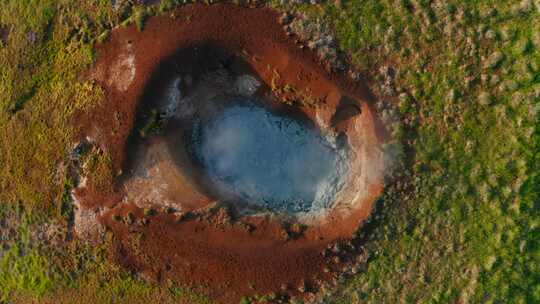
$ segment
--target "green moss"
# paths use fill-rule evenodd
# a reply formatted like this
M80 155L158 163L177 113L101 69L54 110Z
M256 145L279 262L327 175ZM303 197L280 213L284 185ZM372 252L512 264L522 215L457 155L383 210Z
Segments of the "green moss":
M104 192L111 191L111 185L113 184L115 175L113 171L113 166L111 157L109 154L98 148L94 147L85 158L83 166L84 170L83 174L89 178L92 182L94 187L98 190Z
M158 134L163 131L165 121L161 114L156 110L155 109L151 111L150 116L147 120L146 124L139 130L139 135L144 138L150 134L152 133L157 134Z
M151 208L145 208L143 212L144 215L147 216L153 216L157 214L157 211L155 209Z
M538 71L540 64L540 19L537 11L519 12L511 1L451 1L437 6L425 1L366 0L296 6L311 16L323 18L333 25L342 49L350 53L355 64L375 80L379 65L390 64L399 69L395 85L408 91L399 105L400 113L416 123L407 127L399 126L393 131L397 139L388 146L404 157L404 146L400 139L409 136L415 152L413 176L406 181L412 191L404 194L390 186L382 199L384 225L378 225L373 233L376 238L365 245L372 256L367 270L348 280L331 299L331 303L372 302L515 302L534 303L540 301L539 223L540 179L540 142L537 93L540 82ZM60 250L30 243L30 222L59 220L68 223L73 216L69 201L70 180L58 169L66 158L76 133L71 121L77 112L88 111L104 102L104 92L96 83L81 81L79 77L95 60L94 42L104 42L113 27L122 22L133 23L143 31L145 19L158 10L164 12L178 5L180 1L164 1L156 8L133 7L127 3L114 11L108 0L79 1L27 0L6 0L0 6L0 25L10 28L9 40L0 46L0 168L0 217L7 218L13 210L32 218L0 260L0 295L14 302L70 303L74 301L96 303L111 301L136 303L173 302L183 299L190 303L206 303L207 299L175 285L157 286L141 281L112 262L105 249L114 246L113 241L98 249L77 243ZM87 157L87 169L101 187L109 185L114 175L109 154L94 149ZM157 113L145 132L160 131ZM483 81L481 74L499 77L500 83ZM488 93L490 102L478 102L478 97Z
M46 293L53 291L56 286L55 275L50 269L50 262L46 257L42 255L35 249L30 249L25 246L19 245L15 245L5 252L0 260L0 301L7 301L15 293L26 293L35 296L41 296Z
M41 243L31 232L48 223L61 223L63 233L68 233L74 210L70 200L72 184L61 164L66 161L76 133L73 121L76 113L88 111L104 102L104 93L101 87L93 82L81 80L80 75L95 61L94 42L104 42L113 27L135 12L134 19L141 30L147 12L124 5L115 11L109 0L81 1L7 0L0 7L0 25L9 29L9 39L0 46L0 181L0 218L5 219L15 217L17 222L25 223L14 239L8 239L9 249L0 248L0 302L25 303L38 301L42 303L105 303L111 300L134 303L173 303L180 299L192 299L189 303L209 303L205 299L186 289L181 292L143 282L113 263L106 252L111 243L95 248L73 241L66 247L59 248ZM109 187L114 174L109 154L95 148L84 157L86 173L93 176L98 187Z
M136 7L132 17L135 24L138 30L141 31L144 29L144 24L148 16L148 14L147 10L143 7Z
M390 64L400 71L395 84L412 94L400 97L399 109L404 117L414 118L414 129L415 173L407 183L413 190L404 193L394 187L389 187L381 201L384 206L381 216L388 220L375 229L376 239L366 244L369 251L375 253L367 271L354 277L331 298L331 302L348 303L360 300L368 302L398 302L405 299L410 302L476 302L485 300L534 302L539 300L535 293L540 261L535 251L538 247L538 227L530 228L538 214L538 187L531 184L538 180L538 114L530 116L525 110L535 107L522 96L532 96L534 85L540 81L531 70L540 60L539 45L531 44L540 25L538 12L533 10L526 14L516 14L509 2L456 1L436 6L420 1L401 1L399 6L393 1L341 2L341 9L330 4L325 7L325 18L334 25L342 49L350 53L355 63L375 80L379 65ZM494 73L498 76L502 90L478 76ZM397 139L410 136L406 130L398 129L394 134ZM474 171L474 180L466 178ZM486 35L479 39L479 31ZM518 244L535 244L530 247ZM503 33L499 41L497 33Z

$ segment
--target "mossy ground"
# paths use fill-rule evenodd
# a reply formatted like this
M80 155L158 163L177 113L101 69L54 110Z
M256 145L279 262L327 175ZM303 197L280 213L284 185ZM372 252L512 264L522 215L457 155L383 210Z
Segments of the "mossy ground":
M0 26L8 31L5 39L0 40L0 151L0 219L6 222L5 233L0 251L0 303L33 302L67 303L82 302L94 303L115 302L147 303L187 301L203 303L207 300L173 284L158 287L144 282L116 265L102 252L112 246L105 244L97 249L75 242L61 246L52 246L41 241L36 231L51 223L58 226L61 240L66 238L70 212L64 203L73 184L61 164L67 160L77 132L72 121L76 113L86 111L103 101L103 91L97 84L82 80L80 76L95 60L93 43L105 40L112 27L123 21L131 22L132 6L127 4L114 10L110 1L31 0L2 1L0 8ZM89 155L94 175L107 177L110 157L100 150ZM139 12L133 16L143 16Z
M511 302L532 303L540 301L539 145L540 63L540 13L533 0L528 8L527 1L410 1L366 0L329 2L319 6L299 5L298 9L332 24L343 50L350 54L354 63L377 84L379 67L389 65L396 69L395 85L405 93L397 102L402 123L395 134L412 153L405 159L411 175L388 187L380 203L380 211L372 240L367 245L371 255L367 270L346 280L326 297L328 303L381 302ZM76 132L71 121L75 113L87 110L103 101L103 93L98 85L80 79L80 74L95 61L93 43L104 40L115 25L134 23L142 30L147 16L172 8L177 2L167 1L152 9L124 5L115 10L109 1L6 0L0 6L0 28L9 30L6 41L0 40L0 218L10 222L14 232L2 240L5 249L0 249L0 302L171 302L182 299L188 303L208 301L170 283L159 286L143 282L111 262L107 253L112 241L95 249L76 242L57 247L40 242L34 231L50 223L66 228L69 218L62 202L71 183L59 165L67 156ZM107 155L98 154L94 168L107 168Z
M341 10L330 4L322 9L322 17L333 23L344 50L350 53L354 62L376 80L379 66L387 64L397 69L396 86L407 92L398 104L405 129L412 130L417 134L398 133L416 154L407 160L412 172L411 177L388 188L380 203L383 210L368 251L373 253L367 271L343 283L343 288L328 298L329 302L348 303L357 301L380 302L506 302L531 303L540 301L539 220L538 147L539 143L538 116L540 101L540 7L512 1L343 1ZM489 101L482 100L483 95L489 95Z

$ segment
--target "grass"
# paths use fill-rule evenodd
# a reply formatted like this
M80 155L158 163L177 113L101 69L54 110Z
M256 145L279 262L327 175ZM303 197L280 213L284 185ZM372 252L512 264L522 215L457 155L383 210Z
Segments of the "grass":
M72 124L75 113L87 111L103 102L104 92L96 83L81 80L79 75L95 61L94 42L106 40L113 26L127 19L133 19L142 31L148 10L124 5L115 10L108 0L75 1L65 0L5 0L0 7L0 27L9 29L8 40L0 46L0 161L0 218L9 222L16 235L0 241L0 303L26 303L30 302L51 303L99 303L118 302L141 303L175 303L182 301L189 303L208 303L208 300L187 289L176 286L158 286L144 282L111 261L105 252L113 245L107 244L96 248L75 242L59 247L44 244L36 234L40 229L54 222L65 235L74 212L66 201L73 184L61 169L61 163L67 159L77 131ZM97 175L97 184L110 182L112 175L109 156L99 149L91 151L85 157L87 173Z
M53 290L55 286L55 280L58 275L50 271L51 261L39 253L37 249L30 246L30 237L27 222L24 222L19 229L20 240L3 253L0 259L0 303L9 300L9 296L15 293L26 293L38 296L42 295Z
M395 86L406 94L395 101L400 117L412 121L394 131L399 146L415 152L404 164L412 173L387 188L380 202L381 218L374 232L374 239L366 244L371 256L367 271L350 278L325 297L328 303L385 302L439 302L540 303L540 195L540 133L538 112L540 89L540 16L538 9L522 10L512 1L419 1L359 0L339 2L340 9L330 2L320 6L301 5L297 8L332 25L343 49L363 73L376 80L382 64L396 68ZM46 223L64 223L73 211L66 208L66 195L73 186L67 176L59 176L59 164L67 158L75 133L72 120L76 112L89 110L104 101L103 91L97 84L80 80L79 75L95 61L93 43L107 39L114 25L134 23L142 31L147 16L172 9L179 1L164 1L153 9L122 5L115 11L107 0L78 1L60 0L5 0L0 7L0 29L9 28L8 41L0 46L0 200L0 219L15 219L16 237L3 242L8 249L0 249L0 302L19 303L37 302L48 303L168 302L205 303L210 301L171 282L160 286L147 283L112 262L108 249L114 246L114 240L96 248L75 242L61 248L40 243L33 232ZM108 155L96 149L88 155L89 167L107 183L113 176ZM377 95L381 93L375 80L371 85Z
M115 241L112 235L108 235L107 240L103 245L95 246L77 241L73 241L60 246L51 246L46 244L32 233L51 221L41 215L29 215L23 211L3 206L1 215L5 219L14 220L18 223L16 236L7 240L6 244L10 247L0 255L0 303L27 303L31 302L48 303L177 303L212 303L208 299L192 290L178 286L172 282L159 285L148 283L137 277L117 264L114 251Z
M538 164L538 117L540 73L538 66L540 62L540 13L535 8L523 13L510 2L462 1L436 2L432 5L423 1L377 1L347 1L340 10L329 3L321 16L334 25L343 50L348 51L359 68L376 80L379 66L387 63L397 69L396 86L411 93L418 106L418 113L411 113L409 104L404 100L399 108L405 117L415 116L416 143L408 148L417 153L406 163L414 168L413 177L402 185L389 187L380 202L383 219L375 232L377 239L367 244L369 251L375 253L367 271L350 279L326 299L331 303L372 302L504 302L531 303L540 301L539 209ZM500 84L510 82L510 90ZM503 38L505 31L512 31Z

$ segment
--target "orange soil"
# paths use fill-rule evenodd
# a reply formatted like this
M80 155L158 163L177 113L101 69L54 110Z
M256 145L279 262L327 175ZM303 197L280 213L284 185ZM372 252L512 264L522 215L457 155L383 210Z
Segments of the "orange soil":
M343 267L351 264L357 251L353 248L345 252L322 254L328 246L351 239L361 224L370 214L373 203L382 190L382 180L369 186L368 192L355 210L331 214L323 221L318 221L300 233L278 218L270 216L255 216L237 217L227 208L212 208L212 199L203 200L191 207L192 211L179 221L178 215L161 212L153 216L145 215L134 203L125 200L126 195L121 188L112 186L108 191L97 191L90 180L87 187L77 189L76 195L85 208L111 208L99 219L118 239L118 261L124 265L158 281L173 279L189 286L201 286L204 292L221 303L237 303L241 296L274 292L289 295L299 293L297 287L305 283L309 290L315 290L322 282L333 279ZM357 103L362 110L362 140L376 147L383 141L384 133L371 108L372 99L365 85L355 82L340 74L327 71L313 52L298 47L294 37L287 36L278 21L279 13L267 8L245 8L224 4L209 5L185 5L168 16L152 17L147 21L144 31L140 32L133 26L115 29L109 41L97 47L98 61L88 76L102 85L106 91L106 104L90 113L80 113L77 122L82 131L81 137L88 136L112 156L115 172L126 168L129 143L138 113L143 108L148 88L161 78L154 73L164 71L163 64L170 65L169 70L182 70L182 64L170 64L180 50L210 43L244 59L268 88L278 71L280 85L291 84L298 88L309 88L311 97L324 102L320 108L298 106L312 119L321 118L329 123L333 120L333 128L353 138L357 131L346 118L358 114L338 110L346 104ZM113 215L127 216L130 211L134 216L134 224L129 224L113 219ZM179 185L177 194L186 197L194 193L185 185ZM129 69L134 69L135 77L131 77ZM281 98L291 97L284 93Z

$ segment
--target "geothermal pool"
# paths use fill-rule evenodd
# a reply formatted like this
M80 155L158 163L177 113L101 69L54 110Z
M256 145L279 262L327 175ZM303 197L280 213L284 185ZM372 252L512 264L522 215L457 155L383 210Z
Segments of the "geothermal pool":
M337 144L334 136L326 135L298 120L288 117L275 114L253 102L243 102L225 109L209 122L202 123L194 130L195 154L212 186L222 198L241 200L248 204L274 211L292 213L309 212L331 207L335 197L346 183L348 168L347 163L347 144Z

